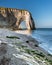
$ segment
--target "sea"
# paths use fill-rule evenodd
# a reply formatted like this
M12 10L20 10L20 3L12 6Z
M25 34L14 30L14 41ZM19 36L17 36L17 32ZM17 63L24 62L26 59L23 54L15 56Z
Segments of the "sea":
M20 32L19 30L18 33L21 33L32 36L34 38L40 43L39 46L41 47L51 54L52 54L52 28L38 28L35 30L31 30L33 31L28 30L24 30Z

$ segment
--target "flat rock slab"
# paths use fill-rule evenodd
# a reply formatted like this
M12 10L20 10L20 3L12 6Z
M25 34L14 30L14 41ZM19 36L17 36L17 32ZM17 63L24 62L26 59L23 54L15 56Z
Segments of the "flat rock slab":
M45 63L40 60L40 63L37 62L36 59L34 59L33 55L32 55L26 52L29 51L25 49L32 49L30 50L34 49L28 44L29 42L27 44L27 40L29 40L31 43L38 44L38 42L36 40L32 41L34 39L29 36L18 34L16 32L5 29L0 29L0 65L42 65L40 64L45 65ZM25 50L26 50L26 51L25 52Z

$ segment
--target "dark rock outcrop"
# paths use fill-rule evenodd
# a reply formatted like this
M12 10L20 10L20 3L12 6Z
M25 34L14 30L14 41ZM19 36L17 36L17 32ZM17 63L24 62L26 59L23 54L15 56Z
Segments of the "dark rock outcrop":
M21 22L24 21L26 22L27 29L31 29L29 30L35 29L35 24L33 19L31 13L26 10L15 9L11 8L4 8L0 7L0 27L2 27L11 28L15 30L19 29L20 25Z

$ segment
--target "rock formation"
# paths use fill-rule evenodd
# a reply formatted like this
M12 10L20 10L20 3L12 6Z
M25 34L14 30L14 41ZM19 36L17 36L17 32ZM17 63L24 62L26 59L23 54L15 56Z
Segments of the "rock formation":
M4 8L0 7L0 27L2 27L11 28L15 30L19 29L21 22L25 21L26 23L26 25L27 29L31 29L29 30L35 29L35 24L33 19L31 13L26 10L23 10L11 8Z

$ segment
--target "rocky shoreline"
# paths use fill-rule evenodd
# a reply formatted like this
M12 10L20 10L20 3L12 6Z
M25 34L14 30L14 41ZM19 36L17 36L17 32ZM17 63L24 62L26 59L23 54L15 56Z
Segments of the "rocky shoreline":
M51 55L43 49L40 47L39 47L38 43L39 45L39 42L35 40L35 39L30 36L25 35L16 33L17 32L6 29L0 29L0 65L52 65L52 55Z

